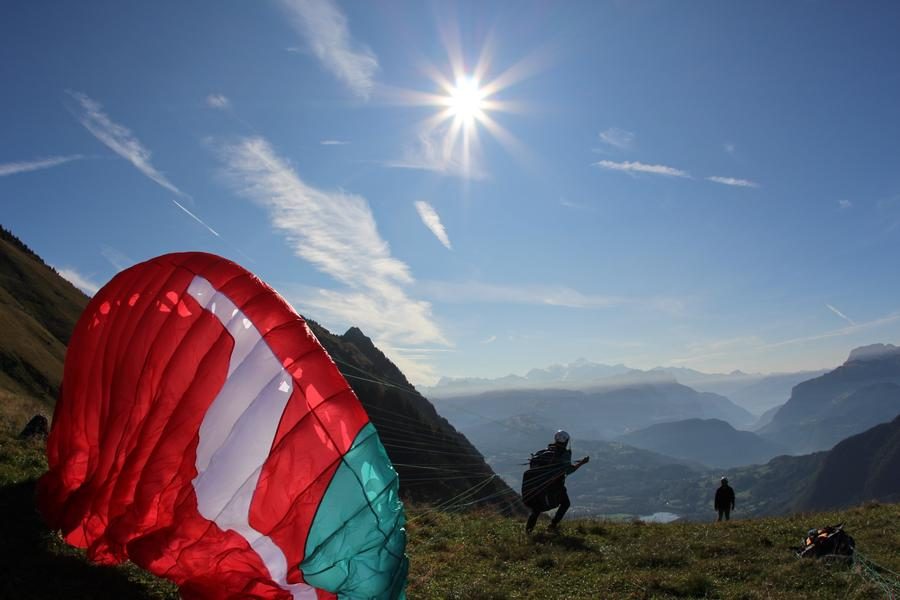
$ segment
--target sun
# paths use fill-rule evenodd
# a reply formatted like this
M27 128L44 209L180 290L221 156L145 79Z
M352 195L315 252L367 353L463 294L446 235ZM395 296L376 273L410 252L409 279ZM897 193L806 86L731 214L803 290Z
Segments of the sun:
M485 94L480 87L476 78L463 76L458 78L454 86L449 89L446 102L452 116L468 124L481 119L485 116L483 110L485 106Z
M530 76L538 70L545 61L540 52L536 52L492 77L488 76L492 61L489 43L483 47L477 62L466 64L459 42L446 42L455 36L444 33L449 59L449 69L441 69L430 63L423 63L424 73L434 84L432 91L392 90L392 98L400 104L432 107L439 109L416 125L418 144L411 145L406 158L398 164L459 176L467 180L487 177L481 147L481 132L485 133L517 157L524 157L528 150L495 118L501 113L526 113L523 103L498 97L507 88Z

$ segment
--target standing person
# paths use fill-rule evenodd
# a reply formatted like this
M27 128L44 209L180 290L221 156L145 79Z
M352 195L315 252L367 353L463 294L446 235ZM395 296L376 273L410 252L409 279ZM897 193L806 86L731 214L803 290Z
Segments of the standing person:
M559 523L571 505L565 485L565 478L590 460L587 456L572 464L571 450L567 447L571 436L566 432L559 429L554 436L554 441L546 448L534 454L529 463L530 467L523 477L522 494L524 502L532 511L526 524L526 533L531 533L541 513L558 507L549 527L552 531L557 529Z
M715 510L718 511L718 521L722 521L724 517L725 522L729 520L731 511L735 509L735 495L734 490L729 486L727 477L722 477L720 486L716 491L714 503Z

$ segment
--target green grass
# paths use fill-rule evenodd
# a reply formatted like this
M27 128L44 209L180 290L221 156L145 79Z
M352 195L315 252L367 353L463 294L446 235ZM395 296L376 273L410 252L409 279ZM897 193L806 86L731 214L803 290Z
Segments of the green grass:
M178 598L177 587L131 564L112 567L93 564L86 559L83 552L64 543L57 533L48 530L35 509L34 500L36 479L47 469L43 440L19 440L15 436L24 424L19 421L3 420L0 424L0 530L4 557L0 564L0 597L20 600L39 599L99 599L173 600Z
M670 524L617 523L592 520L564 521L561 534L548 534L543 520L532 538L524 535L522 521L486 513L450 514L413 508L409 511L410 599L489 600L522 598L573 599L729 598L734 599L878 599L885 595L846 563L796 559L791 549L810 527L843 521L866 557L900 573L900 505L871 505L842 512L740 521L721 524L678 523ZM7 420L0 431L0 536L8 550L0 568L0 597L30 599L87 598L177 599L176 587L131 565L109 567L90 564L79 550L66 546L55 533L47 530L34 509L34 482L46 468L42 441L21 441Z
M532 537L524 535L522 522L485 514L473 515L434 513L411 516L409 553L411 557L410 597L485 600L504 598L622 598L645 599L655 598L812 599L873 599L885 596L846 563L796 559L791 549L811 527L843 521L857 541L858 548L871 559L895 571L900 570L900 505L873 505L836 513L736 521L720 524L681 523L667 524L619 523L585 520L565 521L561 534L550 534L540 527Z

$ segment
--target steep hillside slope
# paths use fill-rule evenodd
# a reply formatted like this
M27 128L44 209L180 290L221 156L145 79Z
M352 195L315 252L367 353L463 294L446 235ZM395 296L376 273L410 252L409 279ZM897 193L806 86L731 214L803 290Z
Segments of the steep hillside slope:
M750 427L750 431L758 431L764 427L769 424L774 416L780 409L782 405L778 405L769 409L760 415L759 419Z
M732 467L742 465L763 463L780 454L784 454L784 449L748 431L739 431L724 421L717 419L689 419L659 424L621 436L618 441L640 448L714 467Z
M865 432L846 439L835 446L825 457L815 477L798 503L797 508L803 510L819 510L847 506L874 499L884 502L900 502L900 416L893 421L879 425Z
M18 397L18 408L27 403L31 412L49 411L55 401L61 380L65 349L76 321L88 300L86 296L48 266L22 242L8 231L0 226L0 356L0 392L8 398ZM7 417L14 409L12 399L2 402Z

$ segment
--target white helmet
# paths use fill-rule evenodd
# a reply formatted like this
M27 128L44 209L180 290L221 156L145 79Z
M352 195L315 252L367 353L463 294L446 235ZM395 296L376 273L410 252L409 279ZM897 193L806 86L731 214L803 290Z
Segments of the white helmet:
M562 430L558 430L554 435L554 439L555 443L562 444L568 444L570 439L570 435L566 431Z

